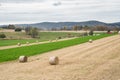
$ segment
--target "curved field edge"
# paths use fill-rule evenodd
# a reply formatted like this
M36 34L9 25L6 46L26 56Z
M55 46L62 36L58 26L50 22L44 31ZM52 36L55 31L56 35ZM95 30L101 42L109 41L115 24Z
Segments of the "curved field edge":
M116 34L102 34L98 36L88 36L74 39L70 40L62 41L58 42L54 42L42 44L29 46L22 47L9 49L1 50L0 51L0 62L11 61L12 60L16 60L19 56L23 55L30 56L40 54L51 51L63 48L70 46L71 46L83 43L88 42L89 39L97 40L98 39L114 35Z

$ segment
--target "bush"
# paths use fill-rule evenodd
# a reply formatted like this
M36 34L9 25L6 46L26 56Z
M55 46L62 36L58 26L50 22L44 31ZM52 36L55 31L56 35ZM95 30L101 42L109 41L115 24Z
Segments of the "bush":
M111 34L111 30L108 30L107 33L110 34Z
M39 33L37 28L33 28L30 30L30 34L32 38L37 38L39 34Z
M6 35L4 34L0 34L0 38L6 38Z
M94 34L92 29L89 33L89 35L93 35Z
M62 39L62 37L58 37L58 39Z
M17 28L16 27L15 32L21 32L23 30L21 28Z

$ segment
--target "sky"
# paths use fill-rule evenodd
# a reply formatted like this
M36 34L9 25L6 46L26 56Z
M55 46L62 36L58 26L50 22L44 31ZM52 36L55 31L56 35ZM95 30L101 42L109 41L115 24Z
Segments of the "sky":
M118 22L120 22L120 0L0 0L0 25L3 24L17 24L30 23L47 22L79 22L83 21L96 20L109 23Z

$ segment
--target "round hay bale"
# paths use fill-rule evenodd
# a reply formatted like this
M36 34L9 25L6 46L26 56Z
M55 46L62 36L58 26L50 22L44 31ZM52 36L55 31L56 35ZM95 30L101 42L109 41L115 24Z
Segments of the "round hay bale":
M40 41L36 40L36 44L37 43Z
M52 40L49 40L49 42L52 42Z
M94 41L91 39L89 39L89 43L92 43Z
M117 33L120 34L120 31Z
M99 36L101 34L96 34L96 36Z
M19 58L19 62L23 63L26 62L27 62L27 56L20 56Z
M93 36L96 36L96 34L93 34Z
M58 38L56 38L56 41L58 41Z
M21 46L21 43L16 44L19 46Z
M51 57L49 59L49 64L51 65L55 65L59 64L59 58L55 56Z
M29 44L29 42L26 42L26 44Z

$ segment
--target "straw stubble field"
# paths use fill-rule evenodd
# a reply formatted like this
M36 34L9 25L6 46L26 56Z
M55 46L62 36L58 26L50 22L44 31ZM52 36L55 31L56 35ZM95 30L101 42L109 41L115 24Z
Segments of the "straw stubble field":
M34 56L30 57L27 63L18 63L18 61L15 61L3 63L0 64L0 80L119 80L120 78L120 51L119 53L120 47L120 36L118 35L114 35L116 36L113 36L97 40L92 43L85 43L78 45L65 48L54 51L48 52L44 54ZM51 57L52 56L58 56L60 60L60 61L59 65L53 66L51 66L48 62L49 57Z

